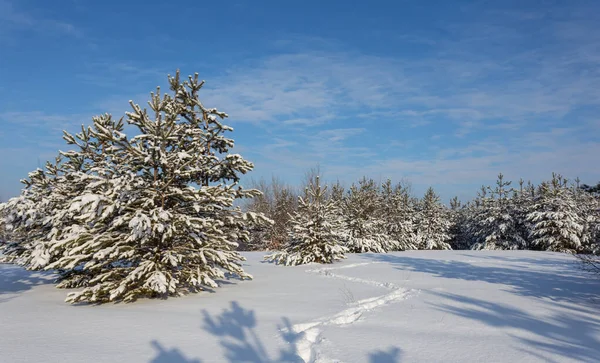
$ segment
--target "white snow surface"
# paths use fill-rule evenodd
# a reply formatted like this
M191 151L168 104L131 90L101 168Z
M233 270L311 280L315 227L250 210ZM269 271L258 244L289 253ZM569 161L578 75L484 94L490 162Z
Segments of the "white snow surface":
M231 362L360 362L381 363L416 362L600 362L600 279L581 271L573 257L565 254L524 251L411 251L385 254L350 254L347 260L330 265L279 266L261 261L264 253L242 253L248 260L243 268L256 278L252 281L224 280L216 291L163 300L144 299L131 304L82 305L72 306L63 302L68 291L54 288L51 274L27 271L12 265L0 265L0 362L140 362L163 363Z

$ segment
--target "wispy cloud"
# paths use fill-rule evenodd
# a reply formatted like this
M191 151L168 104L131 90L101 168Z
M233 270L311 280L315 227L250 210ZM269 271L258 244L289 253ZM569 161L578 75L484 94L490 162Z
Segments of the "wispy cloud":
M600 58L600 39L590 18L594 12L567 14L559 21L551 21L552 17L560 18L560 8L545 12L491 12L478 21L460 27L448 25L446 29L450 35L442 39L427 39L425 35L419 37L418 42L432 47L428 57L376 56L337 48L333 51L299 49L253 60L230 71L226 76L210 80L211 93L207 96L214 104L227 110L235 122L250 121L276 129L279 136L285 135L291 126L303 126L305 134L313 134L314 139L280 148L275 155L264 145L264 163L273 169L302 175L293 169L319 164L330 177L351 180L362 175L408 177L418 185L439 185L447 195L458 186L469 184L473 196L473 184L492 182L499 171L516 180L520 177L537 181L547 178L552 171L588 179L600 178L592 157L600 150L597 118L588 115L600 112L600 73L595 65ZM336 129L342 124L348 129L370 128L362 138L345 139L342 132L339 141L332 143L322 136L322 128ZM403 157L391 156L390 149L403 153ZM522 27L534 28L529 35L523 33ZM535 22L544 19L542 26ZM512 26L520 21L520 28Z
M363 118L381 117L405 120L410 124L424 126L442 117L461 123L466 131L484 121L502 119L513 127L530 119L550 115L555 118L563 116L577 107L588 104L597 105L600 99L600 91L596 86L600 80L600 75L582 75L560 62L541 65L545 72L521 73L521 80L504 76L519 69L519 63L505 69L496 65L475 64L463 59L396 60L350 53L344 54L301 53L271 56L245 67L233 70L225 77L209 80L210 93L206 97L213 103L228 110L234 120L243 121L314 125L354 113ZM495 81L487 82L492 77Z
M25 11L14 5L16 3L6 0L0 0L0 42L11 45L17 45L18 41L16 35L21 32L26 31L32 31L39 34L60 36L64 35L81 39L84 35L82 30L70 23L39 14Z
M65 115L51 114L41 111L23 111L17 112L13 111L0 113L0 120L5 125L11 124L16 125L25 130L36 128L34 129L55 130L60 131L66 128L70 128L74 125L88 124L89 115L81 114L73 114Z
M138 92L146 86L148 93L154 89L159 84L163 85L167 83L167 74L173 74L176 69L169 69L165 67L151 67L143 66L134 62L115 58L110 58L99 61L97 60L86 62L85 67L86 71L74 75L77 79L94 86L117 89L122 93L132 90L137 90Z

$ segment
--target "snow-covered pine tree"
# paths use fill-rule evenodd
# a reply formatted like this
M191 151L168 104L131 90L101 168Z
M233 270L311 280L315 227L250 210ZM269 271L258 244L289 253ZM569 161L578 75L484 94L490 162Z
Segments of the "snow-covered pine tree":
M5 207L5 203L0 203L0 251L6 244L8 240L8 234L6 222L3 216L3 210Z
M414 243L414 229L413 222L414 212L409 193L407 188L403 187L401 184L393 185L389 178L380 187L381 208L378 213L383 223L384 232L390 239L390 250L395 250L400 251L417 249Z
M343 205L342 204L344 199L345 189L338 179L335 184L333 184L330 191L329 190L330 198L339 206Z
M581 251L585 253L600 254L600 194L595 192L588 192L580 186L580 181L578 177L575 181L576 183L573 192L578 214L581 218L583 222L583 228L581 236L582 249Z
M34 203L29 199L24 197L25 190L22 190L21 195L11 198L6 202L0 204L0 227L3 232L3 237L0 246L0 263L18 263L21 256L29 250L26 246L27 240L26 236L27 234L24 227L37 219L32 215Z
M440 199L431 186L426 192L423 199L419 204L417 215L417 241L419 249L427 249L446 250L451 248L449 243L451 239L450 232L450 225L449 214L446 208L440 203Z
M583 219L577 214L577 207L572 189L567 186L567 181L561 176L554 173L551 182L543 182L540 186L539 191L527 219L532 224L531 239L531 244L533 248L543 250L574 253L582 248L581 238L583 229Z
M479 229L476 233L480 242L473 246L473 249L495 250L500 249L524 249L526 246L526 241L522 233L515 206L512 199L513 191L510 187L511 181L505 181L502 173L499 173L495 188L488 187L489 194L491 195L491 199L486 202L485 215L481 215L478 225Z
M380 253L396 248L394 242L385 232L384 223L380 215L381 205L377 184L371 179L364 177L359 181L358 186L354 184L350 187L344 198L341 210L347 235L347 246L350 252L359 253L371 252Z
M63 137L68 145L72 145L75 149L59 153L59 160L53 165L47 164L46 173L51 176L51 192L47 199L49 204L46 208L48 212L43 224L51 229L40 238L34 241L26 267L30 269L57 269L59 273L59 288L86 287L93 274L79 265L60 265L60 261L68 258L74 254L80 254L80 247L89 242L94 232L94 226L98 221L88 223L82 222L93 209L99 207L101 196L110 189L110 185L118 178L120 168L125 155L125 136L122 132L124 128L123 120L114 120L109 114L92 118L93 124L87 127L82 126L81 132L73 135L65 131ZM116 139L113 144L109 144L103 139L102 134L109 134Z
M20 181L26 186L19 196L10 199L0 206L0 216L5 226L7 242L1 247L3 252L2 262L15 263L26 267L31 257L31 252L38 241L45 239L51 229L51 225L47 221L54 207L52 198L53 184L57 184L51 174L39 168L28 174L28 178ZM47 170L55 170L61 158L57 157L54 164L48 162L46 166Z
M456 195L450 201L450 208L449 212L450 226L449 233L451 237L450 244L453 250L469 249L471 245L468 230L468 223L470 204L463 205Z
M532 225L527 221L527 217L532 207L535 194L535 188L529 180L525 185L524 179L519 179L519 189L513 191L512 201L511 199L512 211L516 224L516 228L524 243L522 247L524 249L530 249L530 237Z
M479 234L484 222L488 215L488 210L492 202L492 199L488 192L488 187L482 185L479 190L475 199L470 203L466 212L467 216L465 228L465 242L470 242L469 249L477 249L486 242Z
M289 238L282 251L265 256L265 260L272 261L278 264L289 265L299 265L313 262L322 263L332 263L336 260L345 258L344 254L348 251L343 244L345 236L342 232L342 226L335 201L327 195L327 186L321 187L318 176L310 183L305 192L305 197L298 197L298 210L291 216L291 227L289 231Z
M257 196L257 190L245 190L238 186L239 175L251 170L254 166L237 154L228 153L235 143L222 134L233 129L219 122L228 115L213 108L207 108L199 101L198 94L204 83L199 81L198 74L181 83L178 71L169 81L173 96L152 94L149 104L154 116L130 101L133 111L127 114L127 122L137 128L139 135L129 139L112 123L96 118L90 132L96 143L88 149L75 142L79 149L63 155L90 163L84 192L69 196L71 201L67 211L73 213L71 231L65 236L61 233L59 245L62 252L57 259L43 267L63 272L62 287L84 286L83 290L68 294L67 302L132 301L139 297L167 297L218 286L217 280L225 277L225 272L244 278L251 278L241 267L242 256L235 251L238 241L248 239L247 224L266 222L261 214L243 213L232 205L236 199ZM101 158L94 159L99 149ZM56 243L47 249L57 249Z

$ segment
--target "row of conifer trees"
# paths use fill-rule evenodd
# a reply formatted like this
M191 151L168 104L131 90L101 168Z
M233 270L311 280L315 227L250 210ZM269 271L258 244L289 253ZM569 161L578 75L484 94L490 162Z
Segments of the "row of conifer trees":
M275 222L271 225L263 226L251 231L250 243L241 247L250 250L282 250L274 255L277 262L292 264L324 260L325 250L336 251L336 257L343 252L381 252L417 249L524 249L596 254L600 252L600 194L589 189L581 188L577 179L574 184L557 174L536 186L522 179L516 188L500 174L495 186L482 187L475 199L463 204L455 196L448 206L443 205L433 189L429 188L422 198L412 198L409 187L400 183L394 185L389 179L380 184L365 177L345 190L338 182L329 189L313 176L298 202L294 203L293 190L275 179L270 185L262 181L256 185L264 193L245 206L251 211L264 214ZM318 254L311 252L318 244L323 250Z

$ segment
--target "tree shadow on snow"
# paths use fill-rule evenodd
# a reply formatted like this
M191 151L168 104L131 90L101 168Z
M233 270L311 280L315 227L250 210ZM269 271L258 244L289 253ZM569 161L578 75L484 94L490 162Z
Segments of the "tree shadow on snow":
M515 251L515 256L520 255L524 255L518 257L502 255L500 254L507 252L503 250L485 250L486 254L482 254L477 251L463 253L459 254L466 257L481 259L479 260L490 260L500 262L508 262L512 264L524 266L535 265L547 267L551 267L555 269L564 269L569 270L572 266L577 265L577 261L574 259L565 259L564 257L569 255L559 252L537 251L534 253L544 253L544 258L543 259L527 257L527 254L534 251ZM497 251L498 255L494 255Z
M597 361L600 353L600 319L588 315L584 316L573 313L555 313L550 316L535 316L511 306L453 294L443 293L433 293L439 296L458 302L458 306L445 304L435 306L438 310L455 315L478 321L490 326L500 328L509 328L513 331L508 335L522 342L532 349L523 351L546 361L552 361L546 356L541 356L541 351L556 356L558 361L565 359L573 359L577 361L588 362Z
M158 341L152 341L151 344L158 352L156 357L152 359L149 363L201 363L201 361L197 359L188 359L176 348L168 350L164 349Z
M295 363L305 362L300 355L298 344L304 333L297 333L293 331L291 321L287 318L283 317L277 328L279 336L284 342L275 354L270 354L265 345L265 338L257 335L258 322L254 311L243 307L236 301L230 303L229 308L223 310L220 314L212 316L204 309L203 314L203 329L219 339L222 350L221 354L217 354L206 358L210 361L220 361L224 360L233 363L243 362L262 363L280 362ZM200 359L188 359L177 349L166 350L157 341L151 343L158 351L158 355L148 363L200 363ZM378 351L368 354L370 363L399 363L401 350L392 346L386 351ZM268 340L278 339L276 335L267 337Z
M524 271L520 266L507 267L489 266L478 266L467 262L452 260L441 260L384 254L364 254L365 258L387 263L398 269L427 273L437 277L470 281L482 281L495 284L508 285L507 291L518 295L546 299L556 302L568 302L591 306L598 306L598 297L600 290L600 280L591 278L591 276L578 269L576 263L570 264L564 260L556 260L557 268L552 270L538 271L528 269ZM539 261L534 259L527 260L523 262L535 265ZM472 257L481 257L476 255Z
M225 357L231 362L253 362L257 363L276 362L303 362L298 353L296 342L301 338L301 334L294 333L290 321L286 318L282 318L282 323L278 328L282 337L286 342L288 347L280 350L277 359L271 359L265 348L263 341L256 333L257 322L254 311L245 309L236 302L231 302L229 310L225 309L220 315L213 317L206 311L203 311L204 317L204 329L215 336L220 337L220 343L223 348Z
M396 347L392 347L385 351L377 351L369 354L369 363L396 363L400 362L401 350Z
M8 264L0 264L0 303L7 301L16 296L7 297L3 297L3 295L15 295L31 289L37 285L53 283L54 279L51 273L35 271L30 271L26 270L20 266Z

